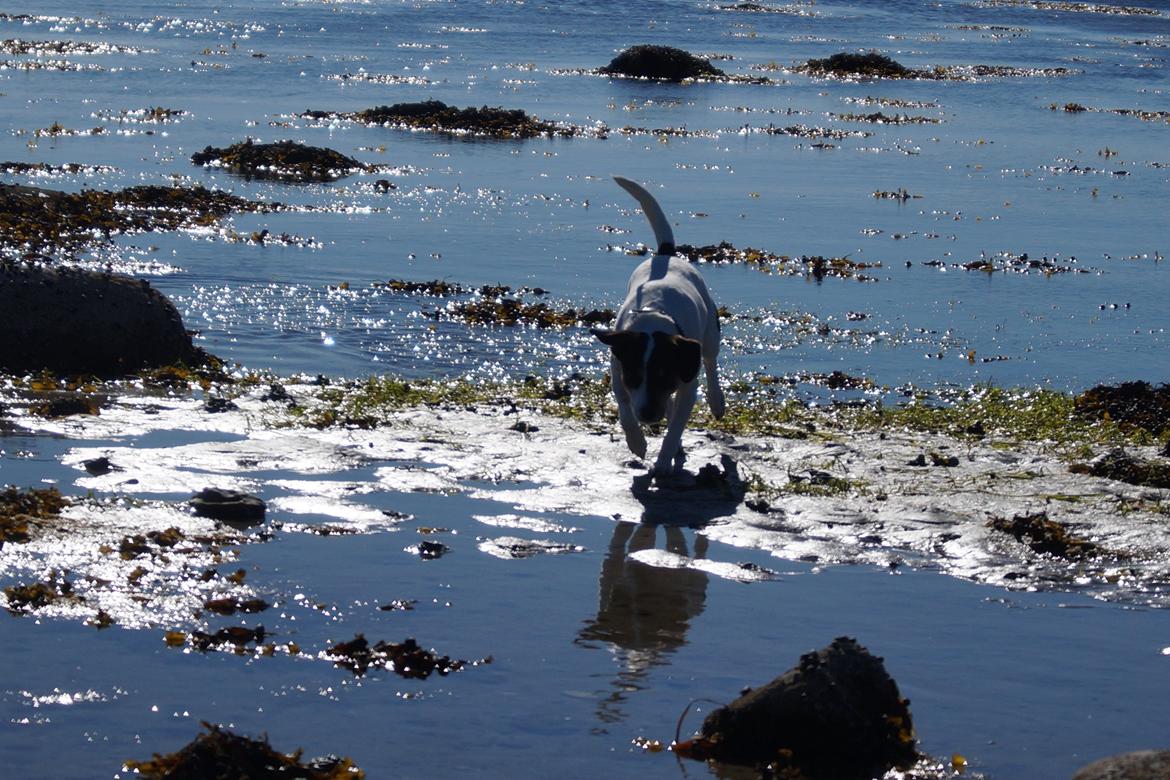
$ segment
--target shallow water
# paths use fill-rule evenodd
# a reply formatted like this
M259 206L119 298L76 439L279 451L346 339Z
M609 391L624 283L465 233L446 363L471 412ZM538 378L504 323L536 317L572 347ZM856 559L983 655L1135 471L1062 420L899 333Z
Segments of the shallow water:
M710 3L260 2L168 7L133 2L11 5L0 19L0 39L103 42L132 51L0 56L0 160L113 166L91 174L3 179L68 190L180 181L304 208L229 220L236 235L264 229L301 238L290 246L231 241L229 229L125 237L93 258L141 273L176 302L206 349L253 370L355 377L601 373L607 357L587 331L484 328L428 317L447 300L392 293L372 283L394 278L543 287L558 306L615 307L635 261L619 249L652 238L610 173L649 182L687 244L730 242L787 255L842 255L871 264L874 281L777 275L729 265L702 269L717 301L731 309L722 361L726 376L842 371L888 386L1046 385L1071 390L1123 379L1169 380L1165 266L1170 125L1107 112L1110 108L1167 111L1170 5L1145 2L1158 16L1060 12L954 2L830 3L784 6L790 13L729 13ZM15 776L114 777L123 761L186 744L204 719L270 738L277 749L349 755L372 776L701 776L706 770L631 747L634 736L670 739L677 716L692 699L725 700L790 668L802 653L848 633L880 655L910 700L924 751L943 757L959 751L991 777L1061 778L1100 754L1165 745L1164 695L1170 676L1168 613L1128 597L1108 604L1062 586L1031 594L944 576L945 564L816 566L764 544L724 544L712 533L613 523L607 511L518 510L545 486L456 479L459 492L430 492L407 457L376 463L326 462L245 468L215 477L259 490L287 530L238 552L249 586L279 604L257 621L315 653L356 633L397 642L408 635L453 657L494 662L417 683L382 674L357 681L325 660L187 653L163 645L161 628L98 631L70 618L0 617L0 758ZM453 138L296 118L305 109L344 111L431 97L459 106L500 105L559 122L696 130L688 137L642 135L507 142ZM248 432L144 425L141 429L0 437L0 484L58 483L65 494L137 495L138 489L79 472L80 450L124 447L206 455L205 442L249 442ZM191 153L249 138L324 145L387 169L322 185L275 185L189 164ZM810 58L873 47L912 67L987 64L1074 70L1069 76L846 83L811 79L782 68ZM714 63L731 73L772 77L778 83L662 85L579 74L643 41L731 57ZM724 565L747 561L780 573L777 580L746 584L701 568L666 569L671 557L620 554L643 543ZM585 551L505 561L480 547L488 538L552 538ZM958 266L1004 253L1046 259L1087 273L981 272ZM741 131L794 124L871 132L815 149L809 139ZM451 528L435 537L453 550L435 561L412 554L420 525ZM878 125L830 117L879 111L942 120L931 124ZM519 513L577 531L491 526L473 518ZM322 479L379 485L348 502L362 511L348 516ZM185 111L176 123L148 124L113 117L157 105ZM345 521L372 533L322 537L288 527ZM183 500L203 477L157 485L149 499ZM386 509L415 516L411 521L362 524ZM377 604L418 598L414 611L379 612ZM598 607L614 591L631 593L629 607ZM104 134L36 136L52 125ZM917 197L901 202L872 195L902 189ZM1073 101L1099 111L1051 111Z

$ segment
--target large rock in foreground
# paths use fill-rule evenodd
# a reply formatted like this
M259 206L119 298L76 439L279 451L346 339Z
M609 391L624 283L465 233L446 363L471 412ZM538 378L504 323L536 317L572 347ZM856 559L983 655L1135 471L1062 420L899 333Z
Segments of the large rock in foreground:
M703 757L730 764L767 766L799 772L801 777L813 779L858 780L881 776L894 767L906 768L918 759L908 702L900 696L897 686L884 669L883 663L853 639L841 636L824 649L802 656L799 665L762 687L750 691L729 704L712 712L703 723L701 736L692 741Z
M1073 776L1072 780L1167 780L1170 776L1170 749L1159 751L1139 751L1113 756L1099 760L1081 769Z
M202 362L202 351L194 347L175 306L144 280L71 268L54 268L5 260L0 263L0 370L17 373L46 370L62 374L93 374L105 377L119 376L145 368L181 363L193 364Z

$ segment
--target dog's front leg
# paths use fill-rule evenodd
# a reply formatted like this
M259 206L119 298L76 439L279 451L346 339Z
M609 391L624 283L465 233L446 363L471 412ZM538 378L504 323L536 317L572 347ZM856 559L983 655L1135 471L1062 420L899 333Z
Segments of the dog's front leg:
M672 473L674 461L681 449L682 433L688 421L697 397L697 381L693 381L678 390L671 406L671 411L667 431L663 439L661 449L655 463L654 470L655 474L664 475Z
M615 363L611 366L612 386L619 413L619 420L624 433L627 445L631 452L639 458L645 458L647 447L647 442L641 426L632 408L629 396L621 381L620 366Z

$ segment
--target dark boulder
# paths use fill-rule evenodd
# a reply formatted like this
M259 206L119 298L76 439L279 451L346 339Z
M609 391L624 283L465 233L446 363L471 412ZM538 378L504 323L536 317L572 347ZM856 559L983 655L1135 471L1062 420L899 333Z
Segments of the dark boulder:
M872 655L852 638L840 637L825 648L801 657L799 665L762 687L747 692L728 705L712 712L702 724L701 735L685 745L695 756L732 764L775 767L809 779L868 780L895 767L906 768L918 759L909 707L878 657Z
M254 143L250 138L222 149L208 146L190 158L195 165L218 166L249 178L274 179L289 182L331 182L355 172L370 170L369 166L353 158L328 148L309 146L287 140L274 143Z
M608 65L599 69L600 73L613 76L651 79L673 82L679 82L687 79L718 78L727 77L723 71L711 65L709 61L673 47L656 45L637 45L627 49L614 58Z
M236 525L254 525L263 521L266 511L266 503L257 496L234 490L214 488L205 488L188 501L196 515L213 519Z
M141 369L179 363L200 364L207 356L194 346L174 305L146 281L123 276L71 268L56 268L14 261L1 261L0 266L0 370L19 373L46 370L62 374L90 374L109 377L124 375Z
M1170 750L1147 750L1121 754L1098 760L1082 768L1074 774L1071 780L1170 780Z

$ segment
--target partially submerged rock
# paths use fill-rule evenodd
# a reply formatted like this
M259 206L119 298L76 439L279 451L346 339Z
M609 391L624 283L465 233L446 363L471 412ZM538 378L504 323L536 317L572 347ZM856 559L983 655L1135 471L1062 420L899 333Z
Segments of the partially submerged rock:
M259 740L239 736L210 723L203 722L206 731L178 751L164 755L156 753L152 759L145 761L127 761L124 767L140 776L157 780L203 779L212 780L226 780L245 777L251 780L280 780L288 778L303 780L360 780L366 775L351 759L329 756L302 762L300 749L289 756L272 749L267 739Z
M369 171L370 166L332 149L305 145L289 140L272 143L254 143L250 138L222 149L209 146L191 156L193 164L222 168L249 178L273 179L295 183L331 182L351 173Z
M66 374L91 374L108 377L124 375L144 368L181 363L191 365L202 364L208 356L194 346L174 305L145 280L73 268L60 268L0 260L0 369L20 373L43 370Z
M420 102L410 102L379 106L352 113L334 113L312 110L306 111L302 116L314 119L337 117L361 122L371 125L381 125L405 129L424 130L454 134L505 139L562 136L571 136L575 132L573 128L560 126L529 115L523 110L488 106L459 108L434 99Z
M1094 762L1078 770L1070 780L1165 780L1170 777L1170 750L1142 750L1107 757Z
M266 503L257 496L234 490L209 487L205 488L189 500L189 504L196 515L222 521L231 524L255 524L263 521L266 511Z
M630 78L640 78L672 82L726 77L726 73L712 65L709 61L677 48L658 45L636 45L625 50L611 60L609 64L599 69L600 74Z
M813 75L830 76L841 78L890 78L901 79L918 77L920 72L908 68L889 57L874 51L863 53L842 52L823 59L809 59L799 70Z
M703 723L700 737L675 747L677 752L696 758L749 766L771 767L782 776L867 780L891 769L913 766L918 757L908 701L900 696L897 686L884 669L881 659L872 655L854 639L841 637L817 652L802 656L799 665L762 687L749 691L728 705L712 712Z

